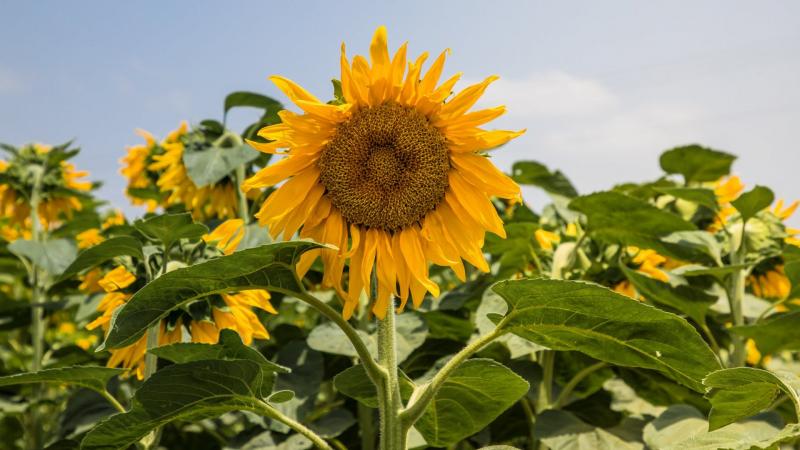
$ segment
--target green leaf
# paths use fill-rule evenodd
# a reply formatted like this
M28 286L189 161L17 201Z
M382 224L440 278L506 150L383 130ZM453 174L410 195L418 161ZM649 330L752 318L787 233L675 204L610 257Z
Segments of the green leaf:
M50 383L65 384L83 387L100 392L105 392L106 386L110 379L124 372L123 369L87 366L73 366L60 368L46 369L36 372L30 372L0 377L0 386L6 386L22 384L43 383Z
M181 213L177 214L168 214L160 215L141 220L137 220L133 226L149 239L157 241L167 248L171 247L173 243L181 239L188 239L193 240L198 239L209 231L205 225L194 222L190 213Z
M552 172L544 165L535 161L518 161L513 164L512 169L512 177L517 183L525 185L533 185L541 188L549 193L563 196L569 198L577 197L577 192L571 183L563 173L559 171Z
M77 257L61 274L57 281L60 282L68 279L87 269L94 267L114 258L120 256L130 256L142 260L144 257L142 251L142 243L137 239L130 236L117 236L104 241L94 246L88 248L79 253Z
M369 378L363 366L359 364L348 368L336 375L333 380L335 388L342 394L348 397L355 399L366 406L373 408L378 408L377 390ZM411 395L415 387L414 383L401 371L399 371L399 381L401 393L401 397L406 401Z
M790 372L781 371L773 372L761 369L745 367L738 367L717 371L710 374L704 379L704 383L709 389L706 397L710 400L712 407L709 416L709 430L714 430L754 415L768 408L781 391L788 396L795 409L795 418L800 421L800 397L797 392L800 387L800 378Z
M654 450L751 450L779 448L780 443L794 440L800 431L798 424L791 424L781 429L780 418L773 414L764 414L747 421L737 423L709 432L708 423L699 411L689 405L672 405L644 428L644 441L648 448Z
M265 113L274 112L276 113L283 109L283 105L276 100L264 95L256 93L243 91L238 91L229 94L225 99L224 104L224 117L226 118L229 110L238 107L252 107L261 109L265 111Z
M666 173L683 175L686 182L706 182L715 181L730 173L731 166L736 157L727 153L700 146L695 144L671 149L663 153L660 158L660 165Z
M702 380L707 374L721 368L714 354L697 332L688 322L678 316L641 303L601 286L584 282L538 279L499 282L491 288L506 300L510 308L505 317L494 315L490 317L500 328L554 350L574 350L615 365L646 368L656 370L699 392L703 391Z
M309 428L320 436L326 439L331 439L340 435L357 422L353 415L349 410L342 408L337 408L310 424Z
M450 446L483 429L528 392L529 384L510 369L495 361L487 359L470 359L461 364L444 382L423 414L414 426L431 446L442 447Z
M570 202L569 207L586 215L587 219L587 231L599 239L609 242L635 246L645 249L652 249L662 254L669 255L676 254L671 249L674 245L661 242L658 238L675 232L682 231L696 230L695 226L676 215L658 208L644 201L616 192L602 192L576 198Z
M398 316L396 320L396 350L398 363L402 362L417 348L423 344L428 334L428 328L424 319L418 313L410 312ZM309 334L307 341L309 347L321 352L353 357L359 356L351 342L337 325L331 322L324 322L313 329ZM377 358L378 353L377 332L367 333L361 330L356 330L366 344L371 354Z
M289 373L290 369L277 364L269 360L257 350L244 344L239 336L234 330L224 329L220 333L219 344L183 343L179 343L153 348L148 351L161 358L177 363L185 363L202 360L248 360L256 363L261 367L263 376L262 383L262 396L267 396L272 390L275 373Z
M35 265L42 269L52 276L62 273L70 264L75 258L77 251L75 246L69 239L56 239L42 242L27 240L17 240L8 244L8 250L18 256L23 257L29 260Z
M791 290L787 298L793 298L800 297L800 260L794 260L785 262L784 267L784 272L791 284Z
M800 311L793 311L791 312L774 314L761 321L751 325L735 326L729 329L732 333L748 338L753 339L761 353L766 354L773 354L781 350L800 350Z
M741 215L744 222L755 216L756 214L770 206L774 200L774 194L769 188L758 185L751 190L742 194L736 199L731 202L731 203Z
M187 152L183 154L183 161L189 176L194 184L199 187L208 186L218 182L233 172L237 167L251 162L259 157L260 153L245 143L239 146L229 148L223 147L211 147L201 151Z
M260 392L261 368L255 362L243 360L211 360L172 365L158 371L136 391L131 409L125 413L115 415L101 422L86 435L80 447L84 450L117 450L126 448L140 439L152 430L175 420L199 420L218 416L226 412L242 410L258 412L263 410L263 402L253 393Z
M713 190L704 188L672 187L655 187L654 189L658 192L672 196L676 198L695 203L706 207L712 210L718 210L717 197Z
M111 327L104 343L99 349L124 347L133 343L150 327L165 317L172 311L192 301L209 295L251 289L262 289L291 294L304 289L295 275L294 266L302 253L322 246L305 240L270 244L238 252L164 274L143 287L123 306L112 320Z
M642 274L622 265L621 268L628 279L634 286L639 293L652 302L670 307L688 316L700 325L704 325L707 311L716 301L717 297L708 294L700 289L687 285L673 286L669 284Z
M721 246L712 233L702 230L696 230L694 231L683 231L675 232L661 238L662 242L670 244L674 244L673 252L680 252L685 254L683 260L699 262L704 264L709 263L722 266L721 258L722 250Z
M643 445L639 442L630 442L608 430L588 425L569 412L556 410L547 410L537 416L535 424L535 435L551 450L635 450L642 449Z

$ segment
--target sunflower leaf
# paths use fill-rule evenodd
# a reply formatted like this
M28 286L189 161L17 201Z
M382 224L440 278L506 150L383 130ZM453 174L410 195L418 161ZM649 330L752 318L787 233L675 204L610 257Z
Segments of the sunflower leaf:
M584 282L538 279L499 282L491 288L508 303L509 309L505 316L495 315L489 317L501 328L550 349L565 351L574 350L615 365L656 370L686 386L700 392L705 391L701 381L707 374L721 368L715 355L693 327L681 317L641 303L601 286Z
M94 246L88 248L79 253L77 257L61 274L57 280L59 282L66 280L85 270L96 266L114 258L120 256L131 256L139 259L143 259L142 246L141 242L136 238L129 236L117 236L104 241Z
M45 383L53 383L74 385L90 389L99 392L105 392L108 381L112 378L124 372L124 369L109 368L105 367L81 366L73 366L69 367L45 369L40 371L23 373L8 376L0 377L0 386L6 386L22 384Z
M736 158L734 155L704 147L695 144L671 149L663 153L660 158L660 165L666 173L683 175L686 183L695 182L707 182L714 181L730 173L731 166Z
M762 369L746 367L739 367L720 370L708 375L702 382L710 389L706 396L713 405L709 415L709 430L714 430L756 414L770 406L780 392L786 394L794 406L796 419L800 419L800 378L790 372L772 372Z

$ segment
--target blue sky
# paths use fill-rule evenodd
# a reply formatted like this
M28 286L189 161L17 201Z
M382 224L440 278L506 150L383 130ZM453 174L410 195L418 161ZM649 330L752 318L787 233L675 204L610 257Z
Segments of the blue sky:
M141 142L133 130L140 127L161 136L184 120L197 122L205 118L221 118L223 96L233 90L254 90L286 100L265 78L274 72L288 76L322 97L330 96L330 78L337 76L339 45L346 40L350 54L365 53L376 26L386 24L391 48L409 40L411 54L452 48L445 74L462 71L467 82L495 73L502 77L488 92L484 105L506 104L510 112L497 122L498 127L528 128L528 134L495 153L495 161L506 170L516 159L534 159L564 171L585 194L620 182L650 179L658 175L657 154L670 147L695 142L740 155L734 169L748 185L770 184L781 198L800 199L800 163L800 1L549 2L517 1L273 2L260 1L16 2L0 0L0 141L19 145L31 141L58 143L73 138L84 149L76 163L106 183L99 195L120 206L126 205L117 162L127 146ZM254 111L238 111L231 116L234 126L254 118ZM545 198L534 193L528 199L536 208Z

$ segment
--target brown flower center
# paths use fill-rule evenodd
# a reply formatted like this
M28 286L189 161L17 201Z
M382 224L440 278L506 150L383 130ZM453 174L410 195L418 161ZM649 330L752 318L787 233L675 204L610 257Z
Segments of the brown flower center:
M445 138L420 112L394 103L385 103L379 106L361 109L348 121L339 125L333 137L323 150L319 164L321 179L333 204L349 223L388 230L396 230L421 220L441 202L448 186L449 156Z

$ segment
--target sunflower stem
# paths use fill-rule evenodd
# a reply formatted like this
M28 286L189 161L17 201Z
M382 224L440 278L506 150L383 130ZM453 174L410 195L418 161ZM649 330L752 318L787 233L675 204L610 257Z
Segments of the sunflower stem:
M744 325L743 306L746 273L743 269L738 269L731 274L727 293L734 326L739 326ZM732 335L733 350L730 356L729 367L739 367L744 366L746 359L746 347L744 338L737 335ZM742 225L742 231L738 248L731 253L731 264L735 266L744 262L746 253L746 244L745 239L746 221Z
M309 439L318 448L324 450L332 450L332 447L321 437L313 431L302 424L287 416L269 404L263 401L258 403L258 410L266 416L283 423L293 430Z
M33 351L31 366L31 371L36 372L42 369L44 349L44 337L45 323L44 312L45 308L40 270L35 261L31 261L29 272L29 280L32 287L31 296L31 335ZM27 442L28 448L34 450L40 449L43 445L43 432L38 410L43 388L42 384L33 386L32 405L29 412L29 421L30 425ZM31 193L30 204L31 240L38 243L43 239L41 227L38 215L38 211L41 199L41 184L45 169L40 166L35 166L30 169L35 171L34 182Z
M378 359L381 366L388 374L379 387L382 402L380 450L405 450L405 434L402 429L402 423L400 419L400 414L403 407L400 395L399 384L397 356L395 312L392 299L383 320L378 320Z

